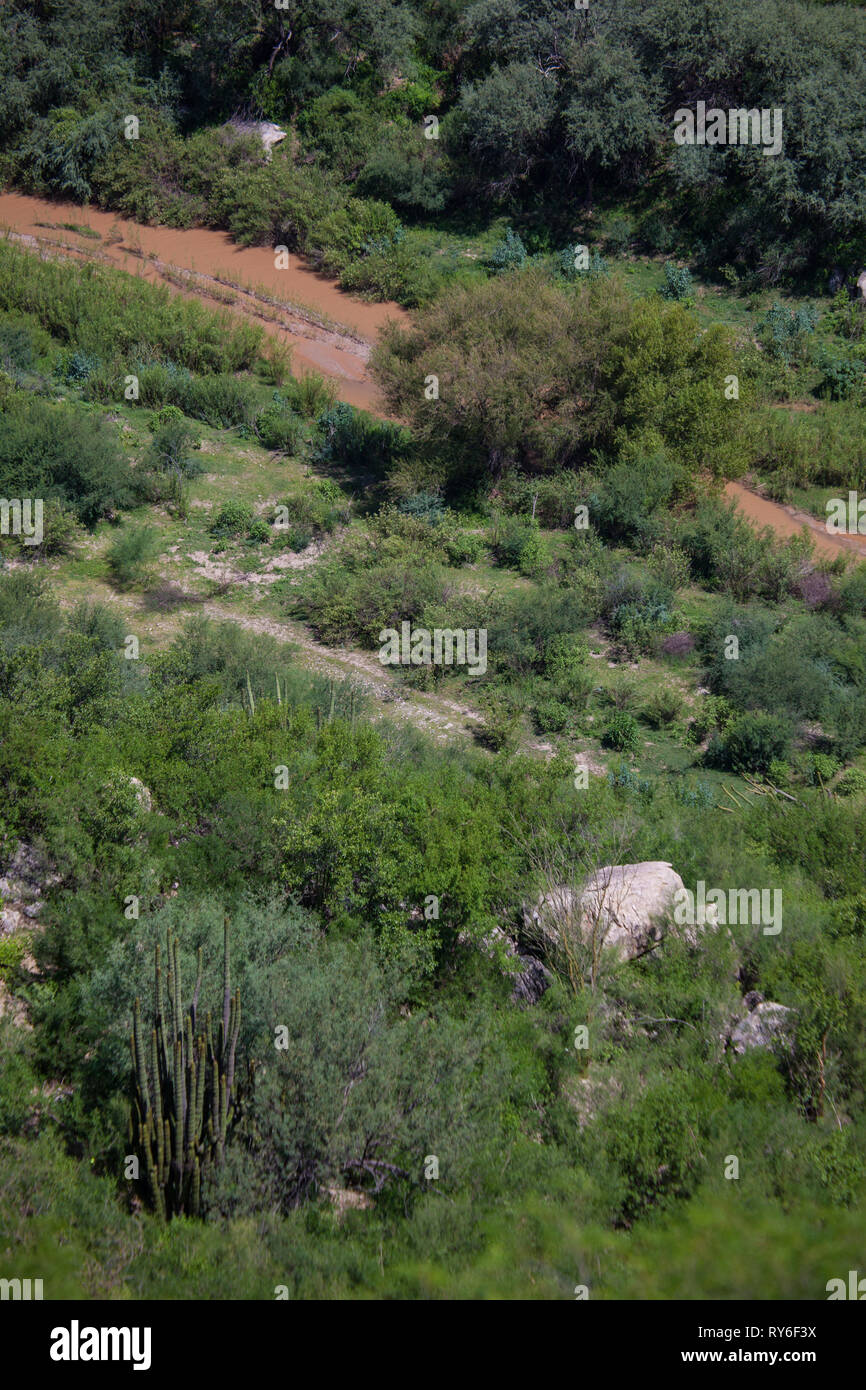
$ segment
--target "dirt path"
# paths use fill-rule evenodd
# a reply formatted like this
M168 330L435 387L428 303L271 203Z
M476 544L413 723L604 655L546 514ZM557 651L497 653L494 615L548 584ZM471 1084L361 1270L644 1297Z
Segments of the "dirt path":
M269 635L282 642L294 644L303 654L303 665L316 673L343 680L349 679L380 702L389 706L389 714L435 737L441 742L453 737L468 734L484 725L483 715L467 706L434 693L413 691L399 684L373 655L356 649L328 647L312 638L303 626L290 622L239 614L228 605L210 600L200 610L214 621L231 621L246 630Z
M735 501L739 509L748 520L757 527L769 526L781 537L800 535L804 526L808 528L810 538L819 554L832 559L842 553L851 558L861 557L866 560L866 537L830 534L818 519L805 512L770 501L737 482L729 482L725 489L726 496Z
M342 401L379 412L380 400L365 368L371 347L388 319L407 321L407 313L394 303L369 303L343 293L333 281L311 269L299 257L288 253L286 268L277 268L274 248L237 246L225 232L202 228L180 229L144 225L84 206L45 200L9 192L0 194L0 224L35 247L39 246L69 257L109 263L155 283L169 283L173 289L262 322L267 332L292 346L294 368L301 374L316 370L334 379ZM99 236L76 234L72 226L88 227Z
M419 729L440 743L468 739L485 724L482 712L435 692L420 692L403 685L372 653L350 648L330 647L314 639L303 624L287 619L276 619L238 611L234 604L187 593L186 600L171 613L150 611L137 594L119 593L98 581L59 595L60 608L71 609L79 602L108 602L129 620L129 631L161 647L177 636L183 618L195 611L216 622L232 623L248 632L266 635L296 650L296 659L303 668L331 679L352 681L380 707L369 712L371 722L390 718ZM528 739L524 751L551 753L550 747ZM174 580L167 570L160 576L174 586Z

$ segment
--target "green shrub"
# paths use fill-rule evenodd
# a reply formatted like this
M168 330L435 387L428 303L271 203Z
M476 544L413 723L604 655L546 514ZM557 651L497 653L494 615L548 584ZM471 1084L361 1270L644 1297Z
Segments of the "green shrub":
M408 516L417 517L424 520L433 526L438 526L444 521L447 514L447 510L439 494L420 492L402 499L398 504L398 510Z
M735 711L728 701L723 697L711 695L703 695L697 703L690 725L691 734L696 741L701 742L716 730L724 731L735 716Z
M803 766L804 778L808 784L814 786L827 785L838 770L840 765L838 759L829 754L811 751L803 757Z
M676 236L675 230L663 216L658 213L651 213L642 223L640 227L640 234L641 238L651 253L665 254L671 252Z
M684 471L662 452L642 456L618 463L605 474L600 487L589 498L589 511L593 524L606 536L616 540L625 539L643 548L648 548L658 534L660 514L669 508L684 482Z
M349 545L331 560L318 565L293 601L323 639L337 645L356 638L374 649L381 645L379 634L383 629L394 628L399 632L402 621L420 622L427 609L442 602L443 582L439 566L399 551L380 558L363 538L358 538L356 551Z
M682 713L683 703L682 698L678 691L670 687L663 687L654 693L646 705L644 711L644 717L653 728L665 728L675 723Z
M639 726L633 716L626 711L616 710L608 718L604 727L601 740L603 747L625 754L636 754L641 743Z
M733 507L715 499L700 503L695 512L677 527L677 543L689 558L693 576L710 586L722 590L739 602L745 602L754 595L778 602L795 591L802 575L803 563L811 553L809 538L796 536L780 542L767 527L758 533Z
M491 548L498 563L514 568L526 575L536 574L543 563L545 553L537 522L532 519L506 515L499 518L492 529L490 537Z
M818 392L833 401L848 400L859 396L863 390L866 365L862 359L833 355L825 350L819 357L818 365L823 374Z
M264 446L269 449L296 456L302 452L308 440L306 428L302 419L297 415L280 399L273 402L260 411L255 418L255 431Z
M498 497L504 509L509 513L524 516L534 513L535 520L547 528L561 528L569 531L572 536L587 535L574 529L576 506L585 499L586 487L585 480L572 470L564 469L550 476L531 476L515 470L510 470L498 485Z
M349 517L349 509L344 493L330 480L318 480L311 489L290 497L280 504L286 511L280 520L307 536L306 545L312 537L332 532L336 526L346 522ZM292 544L291 548L303 548Z
M32 319L30 315L0 315L0 368L11 373L27 371L34 367L39 357L46 356L50 350L51 342L50 338Z
M777 787L784 787L791 784L792 776L790 763L784 760L778 759L772 759L768 768L767 774L769 782Z
M201 437L181 418L171 418L157 427L145 458L145 464L164 472L173 471L186 478L198 476L203 470L201 463L193 457L193 452L201 447Z
M835 789L838 794L844 797L862 795L866 790L866 772L858 768L848 768L840 779Z
M517 742L519 731L519 713L503 701L496 701L490 704L486 712L480 738L484 745L494 752L507 752L513 750Z
M693 289L691 273L686 267L677 266L671 262L666 262L664 266L664 280L659 292L662 298L675 301L688 301L692 298Z
M840 585L840 595L844 611L850 614L858 616L866 616L866 563L860 563L850 571Z
M56 367L57 376L65 384L75 386L81 386L92 376L97 373L102 365L99 358L91 354L78 350L70 348L61 351L57 358Z
M170 425L180 425L184 423L184 413L178 406L170 404L162 407L154 412L151 418L150 427L154 434L164 427Z
M559 733L566 729L570 724L572 717L572 712L568 705L554 698L539 700L534 709L534 721L538 734Z
M486 548L482 538L459 528L447 530L443 538L445 556L449 564L456 566L461 566L465 564L472 564L479 560Z
M253 394L250 384L226 373L191 377L179 390L179 403L186 414L202 420L215 428L228 428L246 423L252 414Z
M219 511L209 527L209 534L215 538L222 539L236 538L248 530L253 520L253 509L249 504L238 500L232 499L223 503Z
M628 217L616 216L610 223L607 229L605 239L612 253L616 255L624 255L627 251L634 233L633 225Z
M311 529L301 524L296 524L289 527L283 534L282 543L294 553L299 553L307 548L314 539L314 534Z
M156 529L143 525L123 528L107 550L107 561L113 578L120 588L128 588L147 579L151 565L161 551L161 539Z
M386 475L407 448L409 439L407 430L387 422L379 421L345 403L339 403L325 410L317 421L320 443L314 457L314 463L341 465L349 470L381 477Z
M547 677L558 684L566 686L578 680L584 673L589 654L588 644L582 636L566 633L557 633L549 639L545 647L544 658L544 670Z
M806 305L794 310L775 302L771 308L756 325L756 333L770 355L779 361L787 364L796 356L802 354L806 337L814 332L817 325L817 314L813 305Z
M299 377L294 378L286 385L285 394L292 407L306 420L318 420L334 407L336 399L336 387L334 382L327 380L317 373L309 372Z
M527 254L520 236L509 227L503 240L495 246L489 257L490 268L498 275L510 270L521 269L526 262Z
M8 985L13 981L24 957L30 948L31 939L28 933L22 933L11 936L0 937L0 981Z
M634 677L629 673L617 671L614 675L610 684L604 692L604 699L616 710L632 710L637 706L638 694L637 687Z
M564 248L555 255L553 262L554 274L567 281L574 281L583 278L593 279L609 274L608 264L595 247L589 253L589 266L585 269L580 268L577 263L582 251L587 249L578 244Z
M133 499L133 474L117 443L116 433L105 423L78 406L65 403L50 404L23 392L15 392L0 403L0 496L7 498L42 498L70 509L83 524L90 525L110 511L128 505Z
M298 126L305 150L311 151L331 169L335 170L345 179L351 179L364 164L380 134L380 121L354 92L338 87L333 87L301 110Z
M654 653L664 634L677 630L678 620L672 606L672 593L666 586L654 577L646 578L633 570L622 569L606 583L601 605L610 632L629 654Z
M733 720L724 732L713 739L705 755L708 763L733 772L766 773L774 760L786 758L791 742L791 729L788 721L771 714L759 712L740 715Z

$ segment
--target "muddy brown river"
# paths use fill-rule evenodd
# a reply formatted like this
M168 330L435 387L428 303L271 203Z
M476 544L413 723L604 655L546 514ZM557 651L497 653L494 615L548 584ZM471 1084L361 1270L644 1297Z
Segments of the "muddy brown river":
M737 506L751 523L759 528L769 526L782 538L799 534L805 525L818 555L832 558L842 553L851 558L866 558L866 537L841 535L828 533L821 521L805 512L770 501L736 482L728 482L724 492Z
M261 322L266 332L291 345L294 372L318 371L335 382L339 399L382 415L382 403L367 370L367 359L382 327L389 319L408 323L408 314L395 303L369 303L349 295L290 252L286 268L277 268L273 248L237 246L225 232L202 228L180 229L145 225L91 208L8 192L0 194L0 226L78 259L107 261L156 283L169 283L174 292L190 295L213 307L227 291L236 295L235 303L222 306ZM781 537L796 535L806 527L818 553L831 558L841 553L866 559L866 537L831 535L817 518L763 498L739 483L729 482L724 490L754 526L769 526ZM100 238L82 236L62 226L66 223L91 228ZM179 289L177 272L189 277Z
M78 259L107 260L130 273L164 284L175 269L214 283L218 295L226 293L225 286L237 292L236 303L222 306L260 321L267 332L292 345L293 370L301 374L315 370L335 380L340 400L378 412L382 407L366 366L370 350L386 320L408 321L405 311L394 303L369 303L342 292L334 282L314 270L290 252L287 267L278 269L273 248L237 246L225 232L203 228L181 229L142 225L109 212L7 192L0 195L0 225L17 234L35 238L40 245L55 246ZM195 279L182 291L216 307L214 295L195 291ZM100 238L82 236L63 227L65 223L91 228ZM274 312L273 300L285 311L265 321L258 311Z

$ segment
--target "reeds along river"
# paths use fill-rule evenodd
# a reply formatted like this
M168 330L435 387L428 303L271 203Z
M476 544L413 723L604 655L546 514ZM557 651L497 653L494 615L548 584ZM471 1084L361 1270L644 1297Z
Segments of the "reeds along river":
M274 248L237 246L225 232L202 228L180 229L144 225L84 206L43 200L15 193L0 194L0 225L84 260L109 261L126 271L159 283L170 282L176 291L257 319L268 333L292 345L295 372L318 371L336 381L338 398L380 414L382 405L367 371L367 357L387 319L408 320L404 310L392 303L369 303L341 292L337 285L291 253L281 256L279 269ZM207 277L212 283L183 280L181 289L174 271L187 272L193 277ZM78 234L63 224L91 229L98 237ZM235 303L227 302L227 288L235 293Z
M175 290L214 306L215 300L235 312L254 317L268 333L291 345L293 370L302 373L315 370L334 380L339 399L382 415L382 403L366 369L369 353L387 319L409 322L405 311L393 303L369 303L353 297L291 253L277 266L274 248L237 246L225 232L202 228L180 229L144 225L84 206L48 201L15 193L0 194L0 225L49 245L54 243L76 258L106 260L156 283L170 283ZM759 527L768 526L782 537L799 533L806 524L818 554L831 557L841 553L866 558L866 537L829 535L820 521L759 496L733 481L725 489L751 523ZM174 270L209 279L211 283L184 280L180 289ZM70 231L64 224L90 228L99 238ZM233 305L224 301L226 287L237 292ZM284 307L278 312L269 299Z

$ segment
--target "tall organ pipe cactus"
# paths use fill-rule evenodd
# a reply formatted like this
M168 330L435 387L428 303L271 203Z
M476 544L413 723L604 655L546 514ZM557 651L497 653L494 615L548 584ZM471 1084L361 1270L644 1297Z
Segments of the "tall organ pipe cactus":
M159 944L155 950L154 1023L148 1035L143 1022L140 999L135 1000L131 1040L134 1094L131 1121L132 1142L140 1161L140 1184L152 1207L165 1219L175 1215L197 1215L200 1210L202 1170L223 1160L227 1136L236 1110L235 1065L241 1012L239 989L232 996L230 984L229 922L226 917L224 934L223 1006L215 1041L211 1013L200 1016L199 996L202 979L202 952L199 948L195 989L188 1009L183 1009L178 937L166 937L167 970L164 974Z

